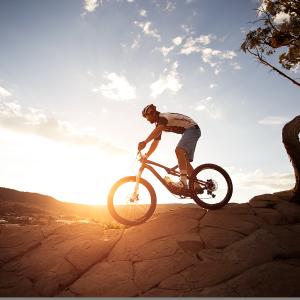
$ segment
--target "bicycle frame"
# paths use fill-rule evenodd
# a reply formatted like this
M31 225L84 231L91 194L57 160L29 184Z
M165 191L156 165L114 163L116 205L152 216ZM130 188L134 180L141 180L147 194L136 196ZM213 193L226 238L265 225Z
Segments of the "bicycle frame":
M136 183L133 195L135 197L139 196L138 195L139 190L138 189L141 176L144 170L147 169L165 186L170 193L175 194L181 196L184 194L180 194L174 193L174 190L170 188L170 187L158 172L150 165L153 165L163 169L169 174L178 177L180 177L180 172L176 170L178 166L179 165L177 165L172 168L167 167L163 165L147 159L143 161L138 173L136 177ZM205 182L198 180L197 182L202 185L206 186ZM188 196L183 196L186 197Z
M140 162L137 175L133 176L127 176L120 179L112 186L108 195L108 209L114 219L124 225L135 225L143 223L151 217L155 210L157 202L157 198L155 190L151 183L146 180L142 175L145 169L148 169L165 187L171 194L181 199L190 198L201 207L206 210L223 208L228 203L232 195L233 190L232 181L228 173L221 167L215 164L208 163L197 166L192 173L188 175L189 183L188 187L182 188L178 187L164 177L165 174L160 171L164 170L166 173L180 178L180 171L178 166L171 168L165 166L159 163L149 160L139 151L137 157L138 161ZM120 192L116 191L125 185ZM131 206L126 208L126 204ZM138 214L134 213L137 209Z

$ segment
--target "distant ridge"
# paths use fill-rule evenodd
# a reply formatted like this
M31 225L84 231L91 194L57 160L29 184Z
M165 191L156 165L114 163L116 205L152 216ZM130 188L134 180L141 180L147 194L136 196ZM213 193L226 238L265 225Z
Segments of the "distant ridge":
M81 218L89 218L91 219L96 218L101 221L105 222L110 221L114 221L110 215L106 206L106 201L101 205L89 205L60 201L50 196L37 193L21 191L4 187L0 187L0 217L11 216L25 216L32 217L30 216L46 217L50 216L55 219L64 218L68 219ZM171 209L183 207L199 207L195 204L187 203L186 204L182 203L160 204L158 203L154 216ZM99 203L103 203L103 199L99 199Z
M43 201L43 204L50 204L60 202L62 202L50 196L37 193L30 192L20 191L13 189L2 187L0 187L0 201L2 200L18 202L16 201L27 201L31 203L36 203L42 201Z
M28 215L33 214L56 215L56 216L67 215L73 215L91 217L100 215L100 206L79 204L75 203L69 203L60 201L50 196L37 193L27 192L20 191L8 188L0 187L0 215L2 216L6 214L16 214L20 215L24 214Z

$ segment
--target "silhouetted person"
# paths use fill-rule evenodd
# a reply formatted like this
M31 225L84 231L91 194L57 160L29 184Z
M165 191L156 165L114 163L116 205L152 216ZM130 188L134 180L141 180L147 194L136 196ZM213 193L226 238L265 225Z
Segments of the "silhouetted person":
M148 152L144 155L147 159L155 150L161 139L162 132L173 132L182 135L180 140L176 147L175 151L177 158L180 171L180 182L169 182L173 187L180 188L188 188L187 175L192 176L193 168L190 162L192 163L197 142L201 135L200 129L197 123L189 117L178 113L162 113L156 110L156 105L150 104L143 109L142 114L151 124L156 124L155 128L147 138L138 144L138 150L144 149L149 142L153 140Z

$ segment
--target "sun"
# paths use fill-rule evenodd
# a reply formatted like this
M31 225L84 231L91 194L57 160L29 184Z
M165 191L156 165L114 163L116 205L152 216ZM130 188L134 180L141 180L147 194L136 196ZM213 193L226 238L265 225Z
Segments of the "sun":
M52 140L34 135L17 133L9 131L1 132L2 146L3 152L9 153L9 157L0 154L0 157L2 162L0 178L2 185L8 187L23 191L38 193L51 196L60 201L86 204L91 205L106 205L107 197L109 190L113 183L123 176L134 173L133 168L135 161L133 156L125 154L121 155L111 154L97 146L80 146Z

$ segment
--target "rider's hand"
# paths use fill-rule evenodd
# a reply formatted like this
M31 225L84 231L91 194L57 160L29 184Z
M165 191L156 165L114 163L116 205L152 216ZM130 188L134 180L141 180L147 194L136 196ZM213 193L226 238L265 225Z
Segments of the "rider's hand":
M143 150L146 146L146 143L143 141L138 144L138 149L139 151Z

